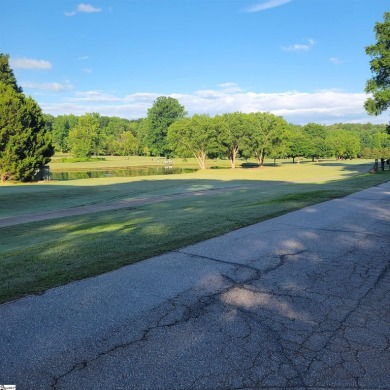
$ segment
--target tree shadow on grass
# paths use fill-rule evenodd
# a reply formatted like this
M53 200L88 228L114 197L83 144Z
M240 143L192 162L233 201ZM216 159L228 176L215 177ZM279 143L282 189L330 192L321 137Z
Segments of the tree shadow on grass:
M359 189L377 184L383 178L372 176L331 181L325 184L299 184L282 181L260 181L242 180L234 182L202 179L160 181L144 180L134 183L120 183L104 186L82 187L52 186L47 193L30 191L29 196L36 195L37 213L31 213L32 218L42 216L42 210L48 207L47 219L28 223L21 223L1 228L0 248L2 252L2 259L0 277L2 301L13 299L26 294L41 292L48 288L110 271L146 258L170 251L302 208L312 204L344 196ZM70 195L72 191L83 199L66 208L66 202L59 202L61 192ZM58 218L54 206L63 208L64 213ZM86 214L68 216L78 208ZM102 197L92 195L100 191L106 191ZM56 193L59 199L49 199ZM13 200L17 203L17 197L14 192ZM27 194L22 190L22 199Z

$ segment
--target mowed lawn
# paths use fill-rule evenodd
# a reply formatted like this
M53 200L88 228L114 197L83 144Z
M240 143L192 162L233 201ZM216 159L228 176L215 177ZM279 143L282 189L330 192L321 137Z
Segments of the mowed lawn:
M356 160L352 161L323 161L318 163L306 162L297 165L287 161L274 166L270 163L260 168L210 169L189 174L177 175L77 180L66 182L44 182L32 184L0 185L0 219L8 217L66 209L87 205L101 204L134 199L155 199L159 203L135 205L120 209L78 216L53 219L0 228L0 303L28 294L39 293L49 288L105 272L245 226L261 221L316 203L344 196L353 192L390 180L390 172L386 171L373 175L368 173L373 161ZM214 164L227 167L226 162ZM103 161L105 169L109 163ZM182 198L177 194L188 194Z

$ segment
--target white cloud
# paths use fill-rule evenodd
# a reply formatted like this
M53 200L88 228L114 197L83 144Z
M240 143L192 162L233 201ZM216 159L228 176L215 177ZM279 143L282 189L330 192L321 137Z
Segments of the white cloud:
M336 65L341 64L344 62L340 59L336 57L331 57L330 56L329 61L332 63Z
M99 8L97 8L89 4L80 3L77 8L77 10L78 12L91 13L101 12L101 9Z
M114 95L103 93L99 91L89 91L85 92L77 92L75 93L75 97L70 98L66 98L69 100L73 102L78 102L76 101L83 102L104 102L123 101L123 98L115 97Z
M155 99L156 99L161 95L154 93L136 93L129 95L125 96L124 101L129 102L140 104L148 104L152 105Z
M246 113L255 112L270 112L278 116L282 116L289 122L300 124L312 122L327 124L343 122L356 123L388 123L388 115L369 117L365 112L363 105L368 96L364 93L350 93L337 90L329 90L309 92L290 91L275 93L271 93L244 91L229 91L225 87L231 83L224 83L220 89L199 90L191 94L174 93L165 95L178 99L180 103L184 105L189 114L202 113L213 115L238 111ZM103 115L124 117L131 119L146 117L148 109L161 94L151 93L135 93L121 97L98 91L91 91L87 92L78 92L61 103L44 103L40 105L45 112L55 115L74 113L72 114L81 115L87 112L98 112Z
M225 92L235 93L236 92L240 92L243 90L235 83L231 82L227 82L219 85L223 90Z
M307 39L304 44L301 43L295 44L288 46L282 46L282 50L286 51L297 52L308 51L314 46L315 42L315 40L311 39Z
M72 86L69 81L66 81L66 82L62 84L57 82L47 83L24 82L20 82L23 89L38 90L44 90L48 91L59 92L72 89Z
M11 58L10 61L10 66L14 69L30 69L43 70L47 70L52 68L52 66L50 62L44 60L40 60L25 58Z
M65 12L65 15L68 16L73 16L77 13L97 13L102 11L102 9L101 8L97 8L89 4L81 3L80 3L74 11Z
M245 9L245 12L258 12L277 7L288 3L292 1L293 0L272 0L265 2L254 5Z
M87 56L80 56L82 57L78 57L78 60L82 61L87 60L90 58Z

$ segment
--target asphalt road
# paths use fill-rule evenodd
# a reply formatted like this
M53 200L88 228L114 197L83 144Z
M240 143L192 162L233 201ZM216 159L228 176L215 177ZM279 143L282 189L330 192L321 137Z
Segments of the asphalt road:
M18 390L57 389L137 389L165 390L188 389L390 389L390 182L340 199L310 207L96 277L50 290L42 295L31 296L0 306L0 384L16 384Z

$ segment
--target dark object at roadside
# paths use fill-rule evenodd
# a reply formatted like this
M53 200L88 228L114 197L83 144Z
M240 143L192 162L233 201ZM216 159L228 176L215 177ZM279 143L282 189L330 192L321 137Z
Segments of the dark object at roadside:
M372 174L376 173L378 170L378 159L375 159L375 161L374 166L368 171Z

